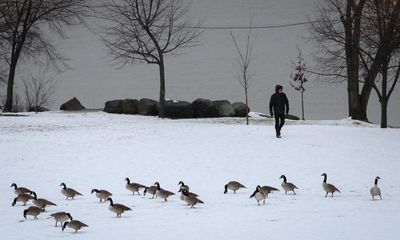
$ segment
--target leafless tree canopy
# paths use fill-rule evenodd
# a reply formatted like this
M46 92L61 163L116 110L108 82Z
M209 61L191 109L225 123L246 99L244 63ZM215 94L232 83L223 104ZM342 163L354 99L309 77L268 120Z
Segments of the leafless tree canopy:
M102 17L109 20L108 25L103 27L104 41L109 49L116 62L123 65L137 61L144 61L151 64L159 64L162 60L160 55L172 53L177 54L179 50L194 46L198 43L198 37L201 32L197 27L201 24L198 22L194 23L192 18L186 16L188 9L190 5L184 0L150 0L146 1L140 0L112 0L103 2Z
M399 41L400 25L400 1L394 0L320 0L318 15L310 27L312 38L317 43L319 50L316 55L318 64L317 68L313 72L321 76L324 76L334 80L346 80L348 85L349 109L349 115L356 119L363 120L367 120L367 108L370 94L375 85L385 63L389 63L400 47Z
M90 0L0 0L0 36L1 50L8 66L7 93L7 99L4 111L11 111L13 98L13 89L16 70L17 65L21 58L29 60L33 59L42 64L50 64L58 69L62 66L65 67L65 58L59 53L46 32L50 31L64 37L64 27L79 24L83 22L83 17L88 11Z
M48 107L51 103L51 99L55 92L58 82L55 74L51 74L45 71L39 71L39 73L23 79L23 89L25 98L25 102L27 106L28 111L31 109L36 109L35 111L42 107Z

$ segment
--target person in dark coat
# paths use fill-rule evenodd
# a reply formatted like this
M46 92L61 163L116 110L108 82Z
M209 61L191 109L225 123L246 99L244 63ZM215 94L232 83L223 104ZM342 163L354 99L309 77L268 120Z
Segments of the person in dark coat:
M285 122L285 114L287 115L289 112L289 103L288 99L283 91L283 87L280 85L276 85L275 92L271 97L269 105L269 109L271 117L275 117L275 123L276 137L280 138L281 136L281 130Z

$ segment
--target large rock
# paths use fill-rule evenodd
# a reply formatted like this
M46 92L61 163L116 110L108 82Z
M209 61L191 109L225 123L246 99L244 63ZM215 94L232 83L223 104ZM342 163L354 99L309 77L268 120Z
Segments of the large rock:
M103 111L108 113L112 113L119 114L123 113L122 107L123 101L124 100L114 100L110 101L107 101L105 104L104 110Z
M235 115L233 116L238 117L246 117L250 111L249 107L244 103L240 102L235 102L237 103L233 103L232 106L233 107L235 111Z
M69 111L77 111L86 109L80 102L77 98L73 97L75 98L73 98L60 106L60 110Z
M300 120L300 118L296 116L288 114L284 116L286 117L284 118L291 120Z
M216 109L217 113L217 117L233 117L235 114L235 110L232 106L229 101L225 100L217 100L219 101L214 101L213 104Z
M146 98L142 99L138 102L138 114L148 116L157 116L158 114L158 102L154 100L150 99L144 99Z
M192 102L193 116L193 117L198 118L210 118L217 117L217 111L212 101L207 99L203 99L199 98L201 99L196 99L196 100Z
M183 101L166 101L164 104L164 117L174 119L178 119L193 118L193 111L191 103Z
M122 103L122 112L125 114L138 114L138 105L139 101L135 99L124 99Z
M37 107L33 106L29 108L28 111L29 112L45 112L50 110L44 107L38 106Z

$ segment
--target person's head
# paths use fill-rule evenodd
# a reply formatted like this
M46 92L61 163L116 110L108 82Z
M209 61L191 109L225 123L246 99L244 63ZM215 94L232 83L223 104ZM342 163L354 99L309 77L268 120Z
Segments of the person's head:
M276 85L275 92L278 93L282 93L283 89L284 88L280 85Z

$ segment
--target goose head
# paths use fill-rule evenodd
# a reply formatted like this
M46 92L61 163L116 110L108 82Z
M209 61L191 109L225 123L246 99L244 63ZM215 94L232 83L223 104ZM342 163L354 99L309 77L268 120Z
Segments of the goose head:
M17 189L17 187L16 183L11 183L13 184L9 187L14 187L14 189Z
M66 214L72 222L73 218L70 214L70 213L69 213Z
M91 194L96 193L100 192L99 191L98 189L92 189Z
M127 176L124 181L128 182L126 183L129 184L130 184L130 180Z
M281 175L280 179L284 179L282 180L286 183L287 180L285 175Z
M227 183L224 187L225 191L224 189L224 194L228 193L227 192L228 185Z
M37 200L37 194L34 192L32 192L33 196L34 199Z
M66 188L66 184L65 183L61 183L60 186L61 186L65 189Z
M17 201L17 198L14 198L13 203L12 201L12 206L16 206L15 205Z

